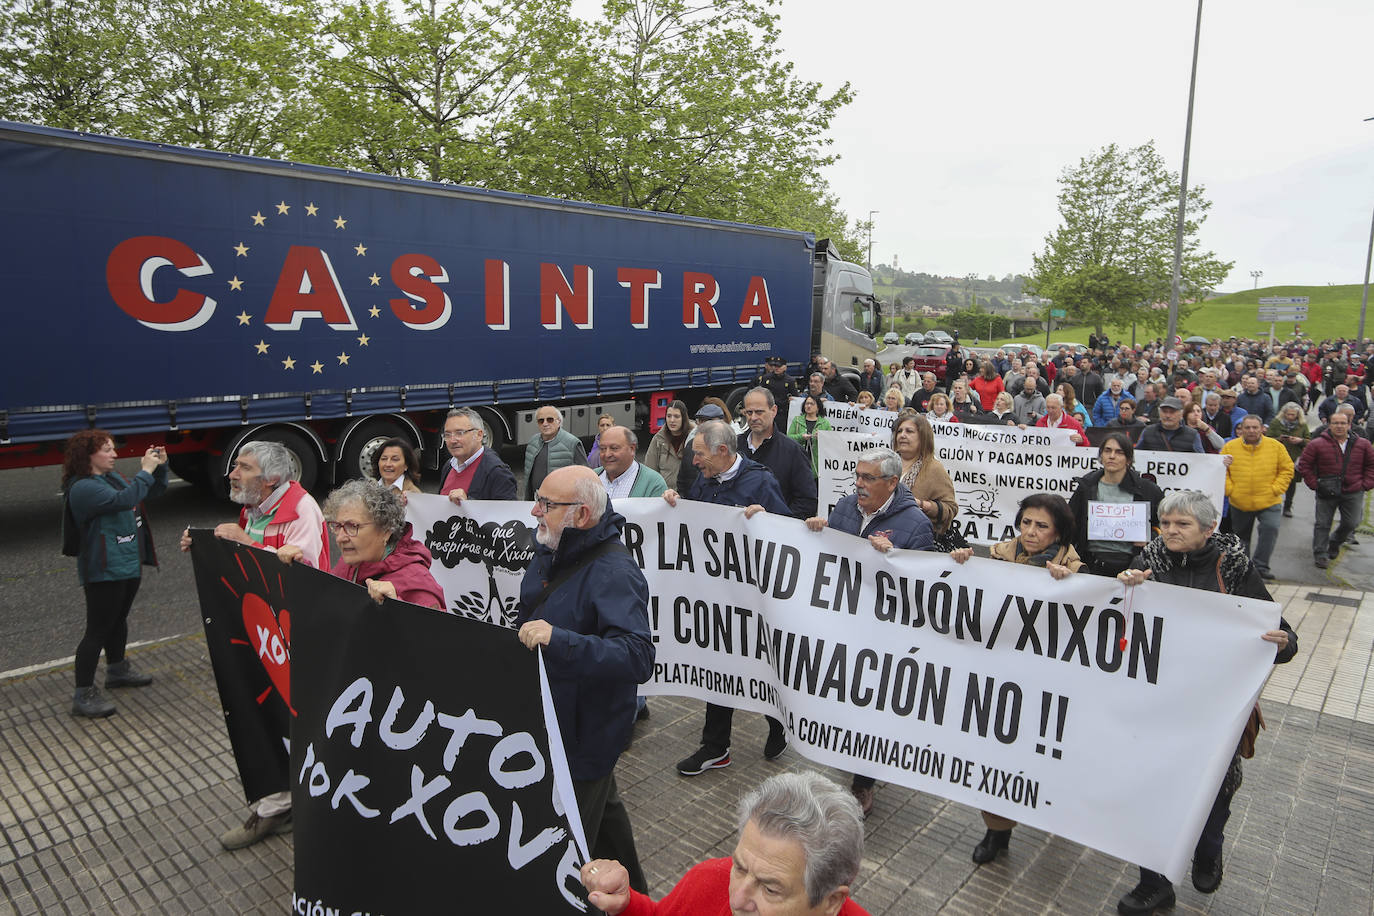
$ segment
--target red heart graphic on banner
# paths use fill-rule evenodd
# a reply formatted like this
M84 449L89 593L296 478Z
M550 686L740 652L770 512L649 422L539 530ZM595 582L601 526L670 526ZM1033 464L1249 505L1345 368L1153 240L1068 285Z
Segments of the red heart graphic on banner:
M249 641L279 694L290 709L290 666L289 643L270 605L262 598L254 594L245 594L242 604L242 617ZM281 613L282 621L289 630L289 612L284 609Z

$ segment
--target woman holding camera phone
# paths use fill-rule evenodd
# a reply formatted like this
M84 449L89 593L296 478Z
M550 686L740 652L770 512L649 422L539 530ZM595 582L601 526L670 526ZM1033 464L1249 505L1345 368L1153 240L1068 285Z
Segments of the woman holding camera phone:
M115 706L93 683L101 651L106 656L106 688L148 686L153 677L134 670L125 656L128 615L141 582L141 566L157 564L151 534L142 512L142 501L165 492L168 483L167 457L164 447L150 446L142 457L140 470L130 481L114 469L119 455L110 433L95 428L76 433L66 442L62 484L66 500L64 515L64 553L78 557L78 575L86 597L86 629L76 650L73 716L102 717L114 714Z

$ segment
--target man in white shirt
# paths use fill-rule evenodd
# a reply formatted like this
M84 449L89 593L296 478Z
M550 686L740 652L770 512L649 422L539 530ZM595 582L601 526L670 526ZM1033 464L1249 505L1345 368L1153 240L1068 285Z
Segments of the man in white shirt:
M636 460L637 438L632 430L626 427L612 426L601 434L598 441L601 466L598 475L611 499L630 497L654 497L663 495L667 488L663 477L652 469L644 466Z

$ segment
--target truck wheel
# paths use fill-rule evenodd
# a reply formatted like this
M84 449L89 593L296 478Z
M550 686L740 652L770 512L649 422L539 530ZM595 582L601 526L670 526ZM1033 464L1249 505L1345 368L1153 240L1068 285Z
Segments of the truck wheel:
M184 481L198 488L209 488L210 478L207 456L202 452L188 452L168 455L168 462L171 470Z
M374 453L384 441L394 438L399 438L415 447L412 435L403 425L392 420L376 419L364 424L350 435L349 440L340 455L338 468L340 481L368 477L372 474Z
M748 386L742 386L733 390L725 399L726 406L732 418L739 419L742 414L744 397L750 389Z

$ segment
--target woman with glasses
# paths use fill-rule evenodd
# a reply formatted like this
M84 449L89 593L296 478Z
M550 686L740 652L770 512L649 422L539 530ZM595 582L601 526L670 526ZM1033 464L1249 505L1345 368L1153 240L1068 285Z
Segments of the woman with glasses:
M405 509L396 491L365 480L352 480L332 492L323 506L327 527L338 545L339 558L331 570L333 575L367 587L370 596L380 604L386 597L440 610L445 610L444 593L431 574L432 555L426 546L413 538L411 526L405 519ZM288 544L278 549L277 557L289 564L301 556L300 548Z

